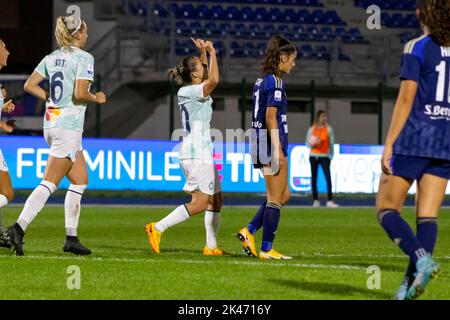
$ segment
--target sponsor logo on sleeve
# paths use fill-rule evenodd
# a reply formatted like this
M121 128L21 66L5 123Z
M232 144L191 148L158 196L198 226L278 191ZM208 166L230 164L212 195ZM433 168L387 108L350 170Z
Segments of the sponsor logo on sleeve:
M93 75L94 73L94 67L91 63L89 66L88 64L87 70L88 74Z
M274 99L275 101L279 101L279 103L282 99L282 92L280 90L276 90L274 94Z

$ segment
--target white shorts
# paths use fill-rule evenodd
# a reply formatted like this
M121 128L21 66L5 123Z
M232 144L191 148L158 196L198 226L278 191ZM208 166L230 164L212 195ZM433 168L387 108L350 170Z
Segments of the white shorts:
M199 191L205 194L211 195L211 196L220 192L221 192L221 185L217 170L213 163L205 163L201 161L197 161L194 159L188 159L184 160L181 160L181 166L183 170L186 180L183 190L187 192Z
M77 156L80 151L82 151L82 131L74 131L65 129L57 128L50 128L48 129L44 129L44 137L46 141L50 148L50 156L57 158L69 158L73 162L75 162Z
M1 150L0 148L0 171L8 172L9 170L5 159Z

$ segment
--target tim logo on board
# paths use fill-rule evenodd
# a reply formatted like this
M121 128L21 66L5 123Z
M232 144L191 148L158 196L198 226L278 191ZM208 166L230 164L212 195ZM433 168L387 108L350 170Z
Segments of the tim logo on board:
M290 161L289 159L290 167L290 175L289 180L292 191L303 192L311 192L311 172L309 160L309 149L305 146L296 146L291 149L290 154Z

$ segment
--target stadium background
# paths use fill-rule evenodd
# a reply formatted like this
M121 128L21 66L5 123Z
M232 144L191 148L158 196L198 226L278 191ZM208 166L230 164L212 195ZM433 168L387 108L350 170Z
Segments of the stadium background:
M251 87L258 72L259 63L269 36L279 33L294 41L299 49L297 65L293 73L285 78L289 100L289 136L291 144L290 161L290 186L297 195L307 195L310 191L310 172L307 150L302 145L315 112L320 109L327 111L336 135L336 156L332 164L333 190L337 193L375 193L381 172L378 164L383 140L388 127L399 83L398 76L403 43L421 33L415 17L415 0L388 1L290 0L209 1L97 0L80 1L44 0L36 8L26 0L0 0L2 16L0 31L11 52L9 64L0 75L0 79L16 103L16 112L2 117L16 120L17 129L12 136L35 136L12 139L4 136L1 141L16 189L32 189L41 177L47 153L42 136L42 117L45 105L22 91L23 82L44 55L57 48L53 34L55 17L67 14L71 5L78 6L89 27L89 38L87 49L96 59L96 85L107 93L109 100L105 107L90 105L87 111L85 129L85 149L89 157L90 189L173 191L182 190L182 174L172 149L175 143L168 142L174 129L181 127L176 101L177 86L168 81L166 71L184 56L195 52L188 37L203 37L214 41L220 56L221 83L214 95L214 114L211 126L225 133L226 129L248 129L252 111ZM263 184L258 174L249 167L245 152L233 153L245 139L242 133L235 137L236 145L229 148L216 144L216 158L226 192L263 192ZM366 24L369 14L365 11L372 3L381 7L381 29L369 30ZM325 192L325 182L321 171L319 177L319 191Z

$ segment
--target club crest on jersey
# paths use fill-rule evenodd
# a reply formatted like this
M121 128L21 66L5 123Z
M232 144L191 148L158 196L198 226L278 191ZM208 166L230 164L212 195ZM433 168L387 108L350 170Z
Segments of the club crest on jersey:
M89 66L88 64L87 70L88 74L92 74L90 75L94 74L94 67L91 63Z
M277 101L281 101L282 99L282 92L280 90L276 90L274 94L274 100Z

